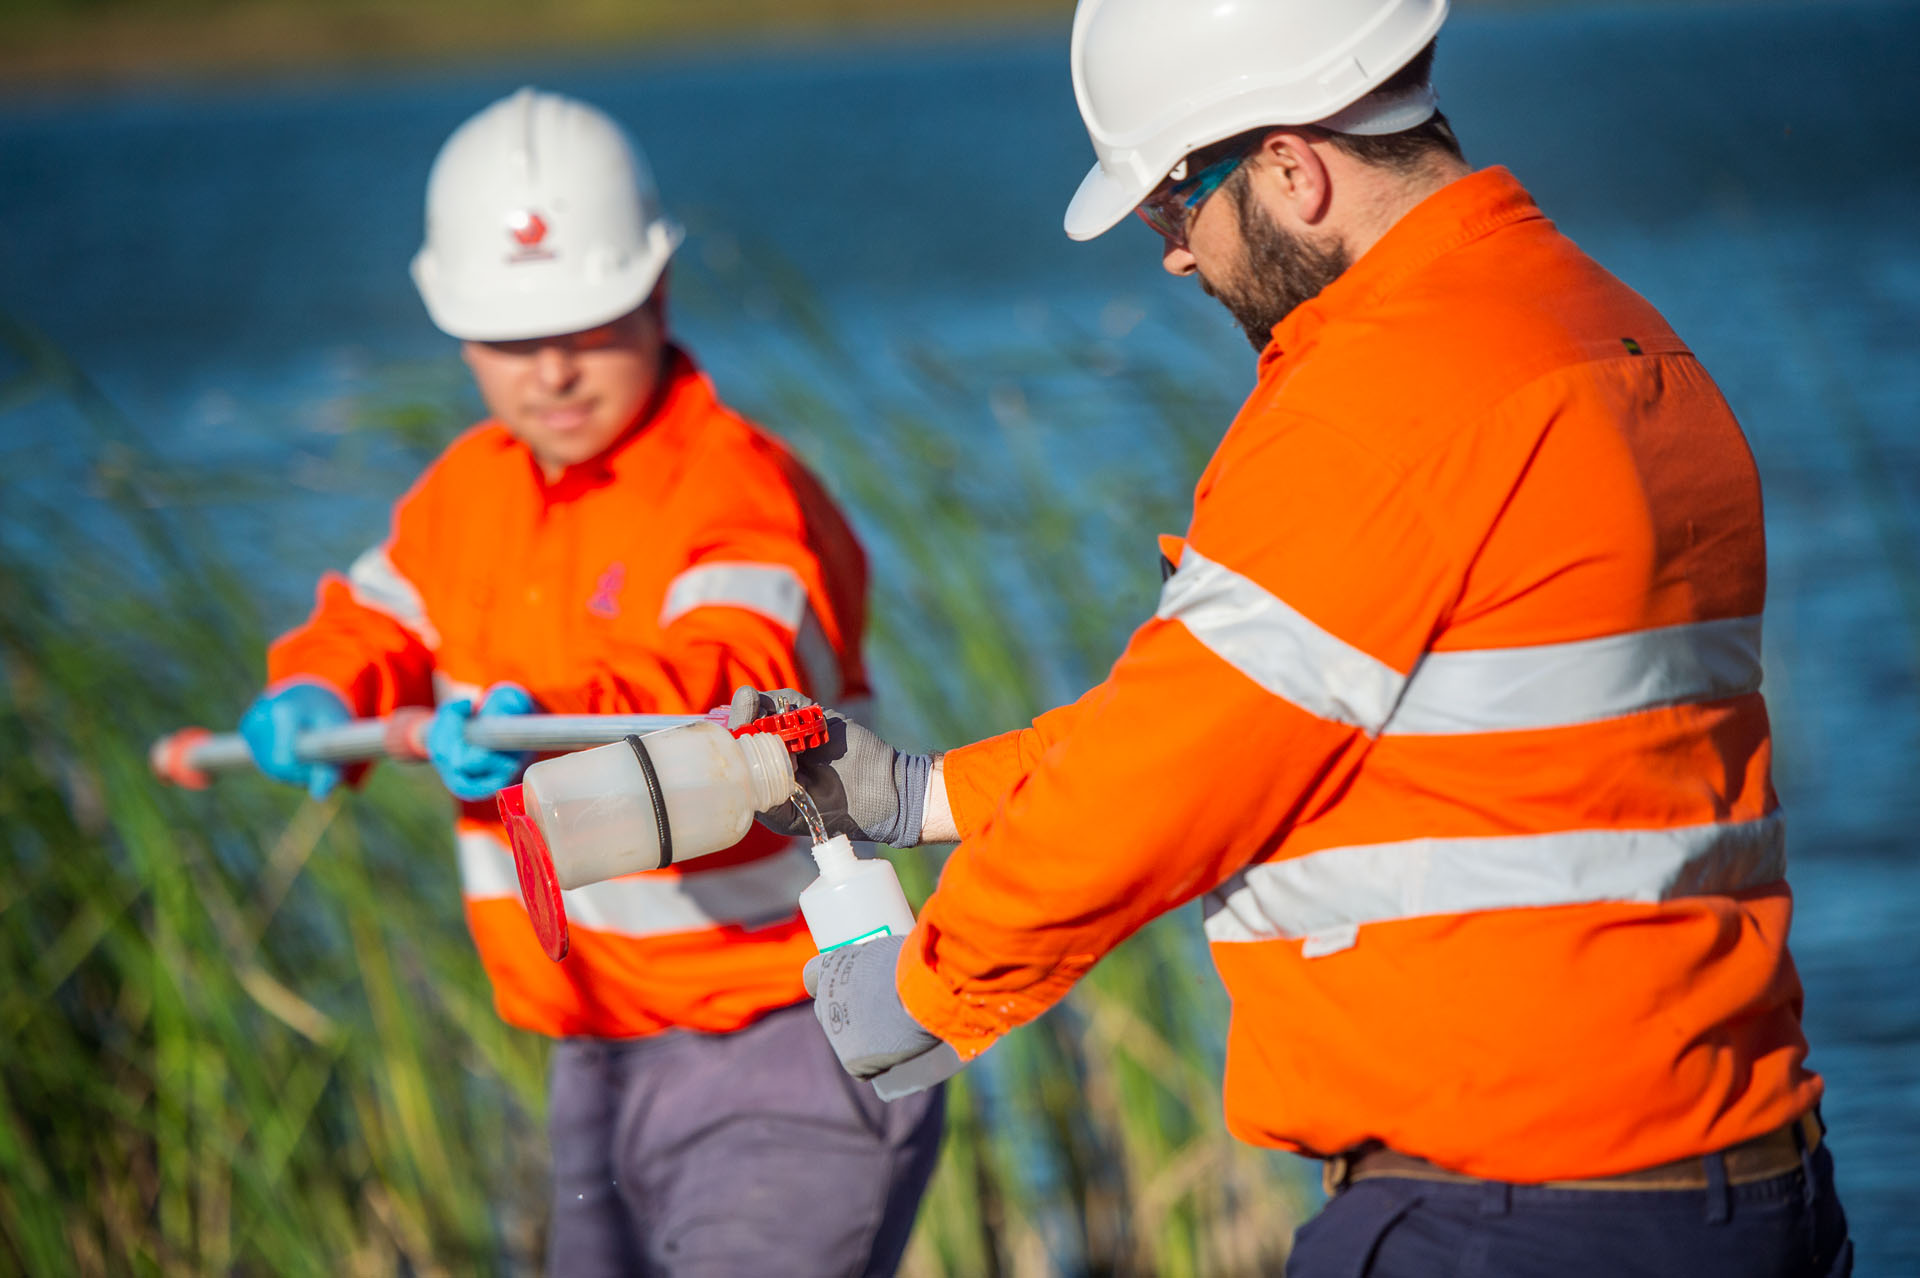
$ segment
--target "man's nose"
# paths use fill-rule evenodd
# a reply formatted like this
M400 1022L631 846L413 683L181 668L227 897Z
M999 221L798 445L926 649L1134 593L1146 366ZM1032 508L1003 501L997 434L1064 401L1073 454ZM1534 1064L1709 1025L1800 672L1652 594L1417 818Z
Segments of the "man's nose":
M542 387L551 391L566 390L578 378L578 367L573 352L564 345L557 343L545 343L538 348L535 357L535 373Z
M1172 275L1183 277L1191 275L1197 270L1197 262L1189 248L1170 239L1163 239L1163 268Z

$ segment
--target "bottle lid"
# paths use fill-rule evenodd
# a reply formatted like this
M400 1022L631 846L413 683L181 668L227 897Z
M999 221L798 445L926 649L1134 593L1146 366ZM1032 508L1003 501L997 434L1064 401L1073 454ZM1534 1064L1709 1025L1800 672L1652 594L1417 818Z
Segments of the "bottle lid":
M512 849L522 896L538 941L549 958L557 963L566 957L570 948L570 933L564 905L549 849L537 825L526 811L523 786L513 785L498 791L496 803Z
M826 744L828 737L828 726L823 708L817 705L809 705L784 713L762 717L731 731L735 738L751 734L766 733L780 736L790 753L799 754L805 750Z

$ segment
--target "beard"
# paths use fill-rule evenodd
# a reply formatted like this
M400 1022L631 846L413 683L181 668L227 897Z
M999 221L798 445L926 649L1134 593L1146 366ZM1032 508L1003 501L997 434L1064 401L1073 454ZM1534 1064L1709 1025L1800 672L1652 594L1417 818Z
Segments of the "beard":
M1272 329L1297 307L1316 296L1352 265L1346 246L1337 240L1324 244L1287 231L1274 224L1244 190L1244 184L1234 184L1221 193L1233 200L1245 251L1239 271L1217 283L1199 275L1201 289L1227 309L1256 352L1262 352L1272 341Z

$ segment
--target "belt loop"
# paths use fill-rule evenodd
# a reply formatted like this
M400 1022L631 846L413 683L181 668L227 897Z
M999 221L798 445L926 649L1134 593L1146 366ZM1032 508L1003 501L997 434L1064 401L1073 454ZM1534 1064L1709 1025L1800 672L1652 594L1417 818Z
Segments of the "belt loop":
M1505 1215L1510 1212L1512 1203L1512 1186L1506 1182L1489 1180L1482 1183L1479 1209L1480 1215Z
M1731 1217L1731 1193L1724 1157L1719 1151L1703 1155L1702 1161L1707 1180L1706 1224L1718 1225L1727 1223Z
M1345 1154L1337 1154L1327 1158L1323 1163L1322 1188L1327 1197L1331 1199L1341 1192L1346 1186L1350 1170L1350 1160Z
M1807 1134L1808 1123L1816 1124L1820 1137L1824 1140L1826 1129L1817 1108L1793 1123L1793 1136L1801 1160L1802 1194L1810 1254L1819 1254L1821 1216L1816 1206L1818 1196L1816 1174L1813 1161L1815 1147Z

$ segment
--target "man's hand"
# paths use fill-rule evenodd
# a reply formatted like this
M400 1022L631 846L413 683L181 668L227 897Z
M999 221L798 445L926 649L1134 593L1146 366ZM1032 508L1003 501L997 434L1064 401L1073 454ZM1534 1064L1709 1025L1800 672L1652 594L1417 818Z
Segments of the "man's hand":
M464 801L484 800L514 781L534 756L531 752L504 752L471 745L465 740L464 727L474 715L473 702L468 698L443 704L436 712L427 733L428 756L450 792ZM535 713L539 709L531 694L515 683L493 684L482 700L477 714L482 717Z
M819 809L830 833L899 847L913 846L921 842L924 808L932 755L899 752L868 730L838 712L827 709L828 743L804 752L796 760L796 778ZM766 693L744 686L737 690L729 709L729 730L761 718L817 703L788 688ZM760 816L764 825L791 835L806 835L809 827L791 801Z
M324 799L339 783L342 773L338 765L298 760L294 754L294 740L303 733L344 723L353 718L350 707L334 689L316 681L298 679L261 695L247 709L240 720L240 732L261 772L277 781L304 786L315 800Z
M811 959L803 971L803 985L815 999L815 1013L840 1061L851 1075L871 1079L880 1098L890 1101L934 1085L957 1073L963 1064L954 1048L921 1027L904 1008L897 990L895 968L906 937L885 937L869 942L841 947Z

